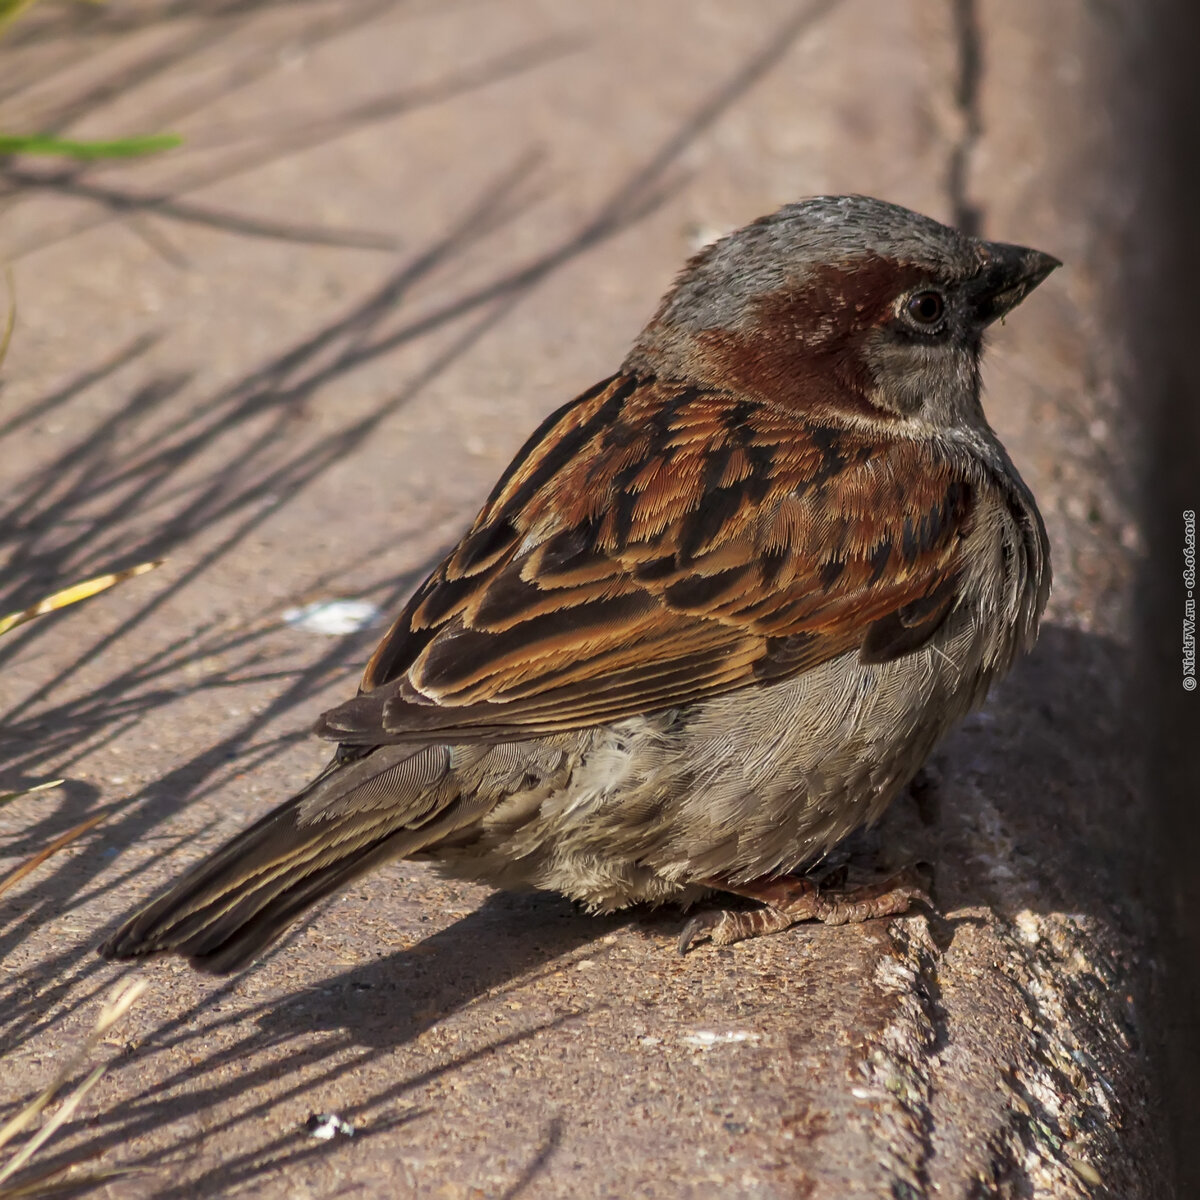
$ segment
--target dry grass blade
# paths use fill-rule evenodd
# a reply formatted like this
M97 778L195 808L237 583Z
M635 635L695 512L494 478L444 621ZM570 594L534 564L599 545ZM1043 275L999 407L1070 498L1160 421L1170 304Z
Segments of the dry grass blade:
M22 790L0 794L0 807L16 799L36 793L50 790L61 786L64 781L63 779L56 779L42 782Z
M26 609L0 618L0 635L39 616L61 609L89 598L124 581L152 570L161 564L161 560L152 560L120 571L108 573L76 584L57 592Z
M0 1129L0 1150L33 1121L57 1093L65 1081L82 1063L112 1026L124 1016L148 985L145 979L122 979L114 988L83 1045L58 1072L44 1091ZM0 1170L0 1183L12 1174L11 1164Z
M94 1068L82 1082L70 1093L51 1118L8 1164L0 1170L0 1183L21 1169L32 1157L72 1116L85 1096L105 1073L105 1067L99 1066Z
M151 560L126 569L91 578L54 593L26 609L0 618L0 636L37 617L85 600L124 581L145 573L161 565L161 560ZM98 818L73 830L13 874L0 882L0 894L45 859L102 818ZM0 794L0 806L15 798L59 786L62 780L46 781L21 791ZM15 305L10 307L10 316L7 330L0 344L0 363L9 337Z
M0 1167L0 1200L14 1200L19 1196L45 1195L69 1185L74 1187L111 1177L115 1172L105 1171L86 1177L73 1176L69 1181L58 1178L79 1164L71 1164L13 1186L4 1186L7 1180L23 1168L46 1142L72 1117L87 1094L105 1073L106 1067L98 1065L70 1093L53 1116L9 1162ZM110 996L83 1045L56 1074L49 1085L13 1117L0 1131L0 1150L31 1125L56 1096L68 1078L77 1071L108 1031L125 1015L147 986L145 979L121 980Z
M21 1200L25 1198L41 1198L70 1192L77 1193L83 1187L91 1187L114 1178L137 1173L130 1169L104 1169L82 1175L70 1174L62 1178L71 1168L55 1167L29 1177L19 1184L11 1186L0 1185L0 1200Z
M107 810L82 822L58 837L41 851L31 857L0 880L0 896L49 858L104 820L108 814Z

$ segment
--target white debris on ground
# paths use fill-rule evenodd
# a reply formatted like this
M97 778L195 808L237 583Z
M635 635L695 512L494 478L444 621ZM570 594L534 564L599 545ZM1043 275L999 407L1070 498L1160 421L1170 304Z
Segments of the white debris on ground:
M688 1045L705 1049L722 1044L732 1044L758 1041L762 1037L758 1033L743 1031L734 1031L722 1033L702 1030L680 1036L682 1041Z
M356 1131L354 1126L333 1113L310 1114L305 1124L305 1132L309 1137L320 1140L331 1140L338 1136L353 1137Z
M341 636L356 632L376 623L380 616L380 608L366 601L345 599L335 599L315 602L299 607L287 609L282 615L283 620L288 624L307 631L328 636Z

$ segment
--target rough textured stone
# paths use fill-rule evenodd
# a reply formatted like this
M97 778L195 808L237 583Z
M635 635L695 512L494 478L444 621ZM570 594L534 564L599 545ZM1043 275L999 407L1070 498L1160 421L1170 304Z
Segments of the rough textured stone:
M398 863L328 904L253 971L217 982L170 961L141 968L151 990L120 1029L109 1072L51 1153L141 1169L110 1187L117 1196L253 1195L929 1197L1163 1197L1171 1193L1147 1039L1156 971L1143 835L1148 809L1132 712L1131 586L1145 551L1135 489L1145 452L1119 289L1145 249L1133 224L1142 188L1122 123L1153 68L1139 4L1019 0L886 0L612 3L114 3L101 10L37 10L0 45L2 123L89 135L178 128L186 148L157 160L79 170L31 160L0 165L0 254L14 261L21 316L0 395L5 610L109 565L166 555L160 572L0 643L4 784L65 774L64 790L0 808L0 852L14 862L107 803L106 824L0 900L0 1101L27 1097L85 1032L117 969L97 962L91 947L135 903L309 777L325 755L303 732L319 710L348 693L379 628L328 640L280 620L291 605L347 595L393 609L459 529L525 434L543 414L611 369L688 252L709 237L807 193L865 191L1059 254L1068 264L996 334L987 369L988 410L1047 514L1058 582L1039 649L935 755L931 784L858 844L865 860L936 862L941 913L788 935L677 958L674 913L592 920L552 897L489 894ZM306 1139L305 1119L327 1111L355 1124L355 1138Z

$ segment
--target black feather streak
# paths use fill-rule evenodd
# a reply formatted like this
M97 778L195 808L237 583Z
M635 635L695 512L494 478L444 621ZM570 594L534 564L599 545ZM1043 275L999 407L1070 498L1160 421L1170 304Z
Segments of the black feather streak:
M510 657L520 657L543 641L609 626L616 628L643 615L653 602L642 593L595 600L572 607L558 609L524 620L501 632L482 632L465 628L451 637L441 636L431 647L420 676L419 685L423 688L452 689L481 662L499 663Z
M536 467L505 506L504 516L518 514L533 496L560 470L571 462L584 445L600 430L613 423L627 400L643 382L636 377L626 376L589 420L550 443L550 449L538 462ZM526 442L489 497L488 507L497 501L514 475L537 449L545 443L550 432L571 410L592 399L616 380L616 375L551 414Z
M834 558L825 563L821 568L819 575L820 584L823 590L830 590L843 573L846 565L843 560Z
M742 565L708 576L690 576L668 586L664 593L664 598L671 607L683 610L702 611L728 596L742 585L749 567Z
M455 558L455 567L465 575L469 574L480 564L503 552L517 538L517 532L508 518L502 517L474 531L464 539Z
M763 589L768 591L773 589L784 565L791 559L792 550L786 546L778 546L773 548L761 550L759 557L760 577Z
M690 565L710 544L742 507L744 491L741 487L720 489L703 497L700 507L682 521L677 559L680 566Z
M868 560L872 567L872 572L868 582L869 585L876 583L884 574L891 555L892 546L889 542L885 541L879 544L872 552Z

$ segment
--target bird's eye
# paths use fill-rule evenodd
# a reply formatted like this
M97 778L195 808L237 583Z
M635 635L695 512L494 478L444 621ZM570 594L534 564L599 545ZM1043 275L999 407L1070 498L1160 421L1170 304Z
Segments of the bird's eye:
M913 294L907 302L906 309L909 316L918 325L932 327L942 320L945 310L945 302L943 297L938 291L926 290Z

